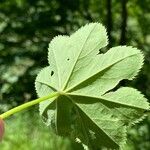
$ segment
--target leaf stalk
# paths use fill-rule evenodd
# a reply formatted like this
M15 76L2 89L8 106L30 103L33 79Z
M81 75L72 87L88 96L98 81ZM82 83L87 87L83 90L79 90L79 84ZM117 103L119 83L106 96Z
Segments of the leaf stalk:
M59 95L59 93L57 92L53 92L55 93L52 93L46 96L33 100L29 102L23 104L14 108L13 108L2 114L0 116L1 119L4 119L16 113L26 109L34 105L38 104L43 101L50 99Z

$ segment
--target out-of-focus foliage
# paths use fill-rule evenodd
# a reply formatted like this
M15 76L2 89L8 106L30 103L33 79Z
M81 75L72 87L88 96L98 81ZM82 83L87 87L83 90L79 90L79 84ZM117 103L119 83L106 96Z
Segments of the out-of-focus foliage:
M111 37L111 46L120 45L121 33L125 28L125 37L124 44L135 46L143 51L145 58L145 64L140 74L132 84L135 87L144 93L149 100L150 98L150 9L149 0L134 0L130 1L124 0L78 0L74 1L70 0L1 0L0 3L0 113L5 111L15 106L28 101L36 97L34 89L34 82L36 75L42 67L47 66L47 50L48 44L53 37L59 34L69 34L74 31L80 26L92 21L95 22L101 22L107 27ZM142 124L131 130L129 138L129 149L139 149L146 150L150 149L150 120L146 119ZM125 26L122 26L124 17L127 17ZM131 85L127 81L121 83L121 85ZM126 8L127 14L122 11L124 7Z
M150 121L150 117L149 115L148 119L141 123L135 126L133 126L135 127L129 130L127 145L125 146L125 150L149 150L150 146L150 142L149 127Z
M54 150L54 148L57 150L74 150L79 149L77 150L82 150L82 148L81 144L71 142L68 138L64 139L55 135L50 131L48 127L43 124L39 117L38 113L34 115L32 110L28 112L26 112L15 115L15 117L5 122L5 125L7 129L6 132L5 136L1 144L0 145L0 149L3 150L13 150L35 150L33 149L42 150Z

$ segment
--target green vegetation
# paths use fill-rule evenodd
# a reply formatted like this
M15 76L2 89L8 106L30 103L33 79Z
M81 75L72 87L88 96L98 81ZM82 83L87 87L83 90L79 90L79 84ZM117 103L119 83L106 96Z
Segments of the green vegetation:
M35 150L33 149L42 150L55 150L53 149L62 150L73 150L75 149L72 149L72 145L74 144L78 150L82 146L70 142L69 139L65 139L57 136L51 131L49 127L45 126L42 122L38 114L38 110L35 114L35 111L31 110L32 111L28 111L21 113L18 114L6 121L6 132L5 137L0 146L0 149L3 150L10 150L10 148L13 150ZM42 141L41 139L42 137Z
M71 145L69 139L65 139L65 140L60 137L56 136L50 129L50 128L44 125L41 120L38 114L38 111L36 108L37 111L29 110L25 112L19 113L13 117L12 117L6 121L6 128L10 130L6 130L5 138L4 139L0 145L1 150L10 150L10 146L12 150L16 150L20 149L25 150L35 150L33 149L42 150L40 149L47 150L53 150L56 148L59 150L71 150L70 145ZM147 133L149 129L145 121L138 125L140 126L135 126L129 131L128 144L126 147L126 150L138 150L136 149L148 150L150 146L149 139ZM150 117L148 118L149 122L150 122ZM39 140L41 139L41 136L43 140Z
M126 140L127 127L139 122L143 120L144 112L149 110L149 104L140 92L135 89L128 87L119 88L118 90L112 91L122 79L132 80L137 74L141 68L143 63L143 55L138 49L127 46L117 46L112 48L104 54L98 51L108 44L106 30L100 23L89 23L78 30L70 36L57 36L50 42L49 47L48 58L49 66L41 70L36 79L35 87L39 97L41 97L58 92L57 96L48 99L47 101L43 101L40 105L40 112L46 121L58 135L70 137L70 139L76 140L77 138L91 150L100 149L104 147L115 149L124 147Z
M72 0L7 0L1 0L0 5L0 114L14 107L37 97L33 84L36 76L43 67L47 66L47 50L48 44L54 36L60 34L65 35L73 32L83 25L90 22L98 22L102 23L106 26L110 43L107 48L103 48L101 52L106 52L108 48L118 45L131 45L141 50L145 57L145 62L143 68L140 72L139 76L134 79L134 81L129 82L125 80L121 81L117 87L122 86L131 86L136 88L144 94L146 98L150 99L150 75L149 71L150 65L150 18L149 10L150 10L149 0L135 0L129 1L125 0L121 1L103 0L76 0L73 4ZM31 114L27 112L23 112L20 118L20 114L19 114L7 120L7 128L6 132L4 141L0 145L0 149L6 150L14 146L14 150L18 150L18 147L26 143L23 148L26 149L35 149L34 145L40 144L36 138L32 138L29 142L27 136L30 129L26 126L33 121L35 125L31 129L36 131L36 137L42 138L45 143L50 143L47 137L57 140L56 139L54 134L47 135L47 131L51 133L46 127L42 125L40 118L36 114L39 112L37 110ZM142 149L143 150L150 150L150 119L148 117L141 123L129 131L128 140L128 144L125 149L134 150ZM34 114L38 118L37 120L26 118L26 115L30 117ZM16 144L11 144L11 141L15 141ZM20 131L25 130L24 135ZM20 140L24 138L24 143ZM51 149L55 149L54 144ZM37 142L30 142L33 140ZM18 138L14 136L20 136ZM25 118L26 122L23 121Z

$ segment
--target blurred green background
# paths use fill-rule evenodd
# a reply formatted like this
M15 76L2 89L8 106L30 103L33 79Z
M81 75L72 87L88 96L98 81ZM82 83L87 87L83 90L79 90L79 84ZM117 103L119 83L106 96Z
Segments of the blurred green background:
M110 43L107 48L118 45L131 45L140 48L145 56L145 64L138 77L133 82L124 81L119 84L131 86L138 88L150 100L150 0L66 0L0 0L0 113L4 112L11 108L23 103L27 102L37 97L34 88L34 81L36 76L40 69L48 64L47 59L47 52L48 44L53 37L59 34L70 34L83 25L90 22L100 22L106 26L107 28ZM63 139L53 134L48 127L43 124L41 119L38 115L38 106L36 106L27 111L22 112L6 120L6 133L3 141L0 145L0 150L67 150L71 150L72 145L73 143L67 139ZM130 130L129 129L128 140L125 150L150 150L150 116ZM80 146L76 144L76 149L78 150Z

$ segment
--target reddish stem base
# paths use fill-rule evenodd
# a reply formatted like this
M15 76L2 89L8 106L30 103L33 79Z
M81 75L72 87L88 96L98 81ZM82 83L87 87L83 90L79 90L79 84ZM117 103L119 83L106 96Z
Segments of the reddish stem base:
M4 126L4 122L0 117L0 142L2 140L4 133L5 129Z

